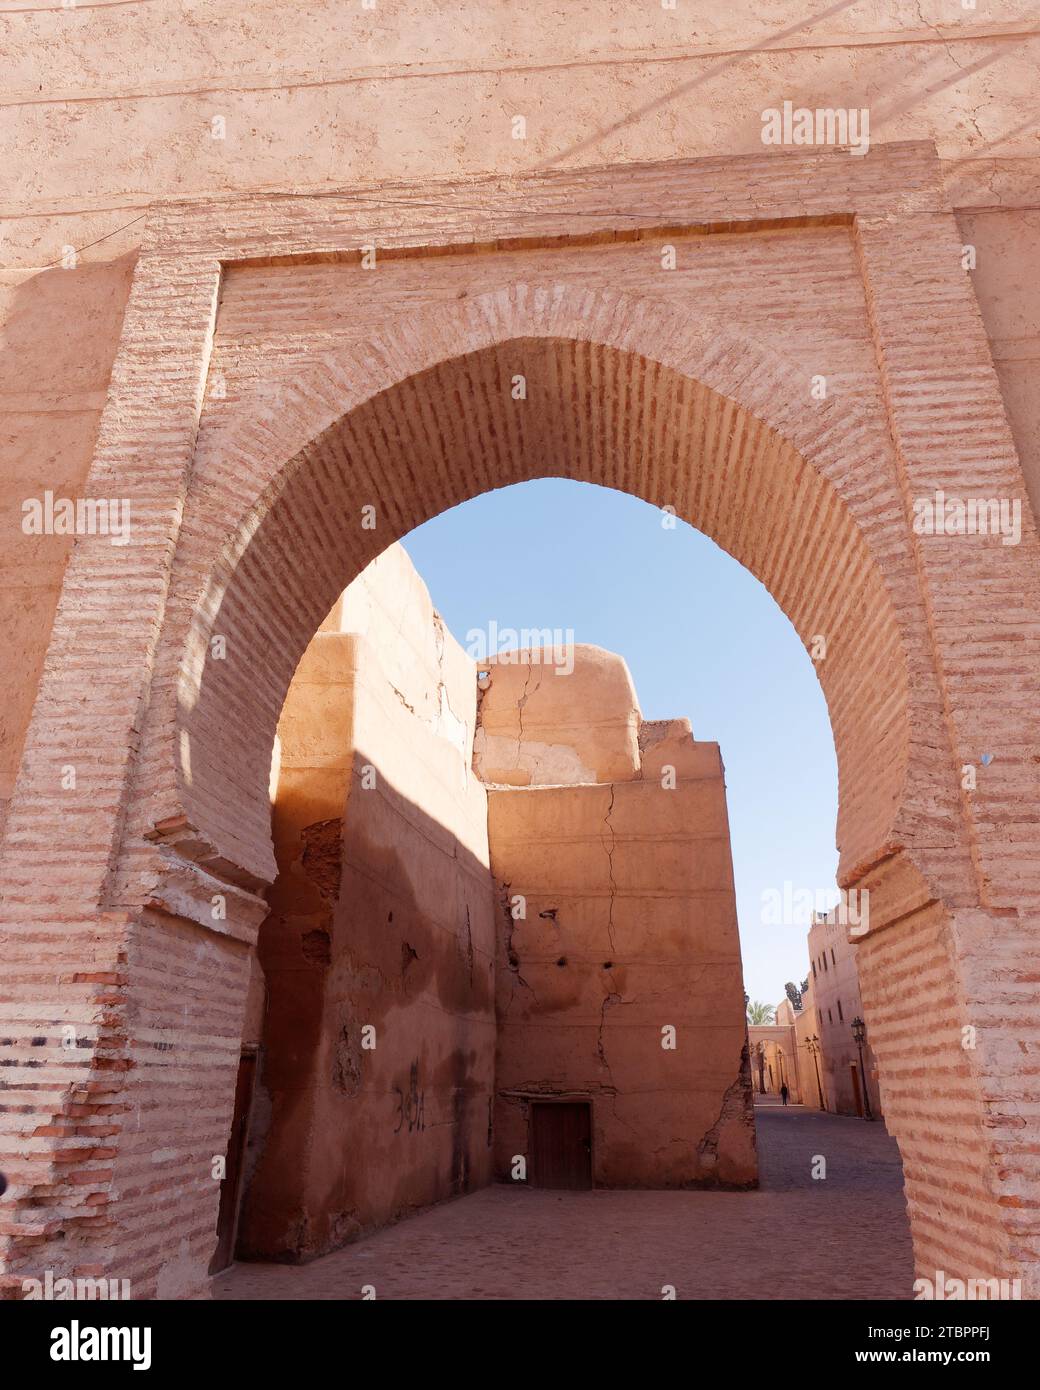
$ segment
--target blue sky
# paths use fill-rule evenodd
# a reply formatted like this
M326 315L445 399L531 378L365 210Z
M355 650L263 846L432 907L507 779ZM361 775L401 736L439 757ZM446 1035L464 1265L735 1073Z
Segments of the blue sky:
M781 891L786 880L797 889L835 889L837 770L826 705L810 659L784 614L756 578L704 536L681 521L665 530L658 510L624 493L562 479L546 479L490 492L430 520L403 542L448 626L463 644L467 630L497 622L500 628L572 628L575 641L597 644L626 658L645 718L689 717L696 738L719 741L725 766L745 985L752 998L775 1004L782 997L786 980L800 981L809 972L804 926L763 925L763 891Z

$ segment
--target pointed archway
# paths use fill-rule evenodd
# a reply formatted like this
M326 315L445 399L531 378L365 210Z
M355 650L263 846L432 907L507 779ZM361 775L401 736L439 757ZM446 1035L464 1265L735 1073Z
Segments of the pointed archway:
M40 1019L74 1024L74 1043L27 1113L11 1189L13 1271L118 1260L142 1293L187 1294L201 1287L217 1210L208 1161L227 1139L247 961L272 869L263 780L275 719L294 664L335 593L383 546L447 505L501 482L556 473L608 484L677 510L760 577L802 635L828 639L821 674L839 755L842 880L871 892L871 932L860 944L865 1001L891 1125L901 1144L919 1269L986 1277L1029 1273L1035 1261L1030 1158L1018 1137L1035 1091L1006 1020L1027 1005L1030 982L1017 974L1037 893L1035 733L1037 538L1027 509L1019 548L919 538L909 524L914 493L945 485L1022 498L1024 491L977 313L958 266L956 227L935 193L934 155L916 147L872 154L869 161L783 155L742 168L688 167L580 175L562 214L556 184L493 190L481 209L460 204L447 240L529 256L530 275L511 260L505 289L452 295L389 318L379 334L294 356L291 335L273 335L257 356L252 386L225 412L202 411L225 260L348 255L357 242L353 205L293 199L267 207L158 209L136 277L89 491L129 499L137 528L125 551L86 537L70 564L5 836L1 879L13 977L34 1002L15 1044L31 1058ZM708 235L715 227L839 228L842 276L856 277L861 364L854 391L812 400L805 360L742 325L651 297L553 274L554 239L583 229L589 247L661 224L639 201L665 188L677 223ZM386 209L387 239L430 245L423 204L398 200ZM988 746L991 729L1007 744L983 791L966 795L960 769ZM81 1112L106 1130L106 1144L69 1142ZM60 774L74 753L82 774L70 792ZM376 530L360 526L363 507L375 508Z

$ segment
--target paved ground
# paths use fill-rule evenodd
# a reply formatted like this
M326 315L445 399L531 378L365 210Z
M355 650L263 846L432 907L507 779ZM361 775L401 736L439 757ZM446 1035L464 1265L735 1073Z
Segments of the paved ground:
M373 1284L380 1299L660 1299L663 1285L674 1285L678 1299L895 1299L911 1297L912 1263L898 1151L880 1124L791 1108L761 1107L756 1112L762 1189L750 1193L598 1190L586 1193L560 1193L498 1185L440 1205L305 1266L237 1265L213 1281L216 1298L338 1300L360 1297L361 1285ZM827 1158L826 1179L811 1179L813 1155Z

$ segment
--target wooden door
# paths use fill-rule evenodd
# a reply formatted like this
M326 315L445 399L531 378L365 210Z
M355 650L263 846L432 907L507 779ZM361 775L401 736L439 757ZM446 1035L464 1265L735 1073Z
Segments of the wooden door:
M543 1188L570 1189L590 1189L592 1184L591 1129L591 1105L587 1102L531 1102L530 1114L531 1185Z
M257 1059L256 1051L242 1052L237 1078L233 1117L226 1158L225 1176L221 1182L217 1228L217 1245L209 1267L209 1274L216 1274L232 1263L241 1192L243 1170Z

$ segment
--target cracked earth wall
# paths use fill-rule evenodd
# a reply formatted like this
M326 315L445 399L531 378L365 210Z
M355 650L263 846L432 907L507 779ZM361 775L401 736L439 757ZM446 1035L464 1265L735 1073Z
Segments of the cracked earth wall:
M757 1181L752 1104L724 778L718 744L694 741L687 720L643 723L625 662L601 649L577 646L572 675L559 674L534 658L507 665L493 663L480 706L476 766L488 783L489 847L499 897L495 1138L495 1176L509 1180L515 1155L529 1153L530 1103L548 1097L591 1102L593 1182L598 1186L749 1186Z
M238 1242L239 1256L297 1262L313 1258L364 1232L491 1180L490 1128L494 1043L494 929L484 790L469 768L476 700L474 667L432 610L427 592L401 548L391 547L356 580L310 644L292 682L280 723L274 837L279 872L257 946L269 992L262 1036L262 1060Z
M493 662L478 694L477 667L445 630L405 552L394 545L350 586L305 651L282 710L272 773L274 846L279 869L256 950L266 994L260 1031L250 1008L242 1041L260 1041L262 1064L253 1111L237 1245L239 1258L303 1262L433 1202L473 1189L497 1176L510 1181L513 1154L530 1152L526 1100L561 1093L593 1102L594 1182L609 1186L750 1185L757 1178L743 1027L742 987L722 768L717 745L694 743L686 720L644 724L624 661L597 648L579 647L566 674L527 659L514 666ZM493 881L489 860L524 886L531 926L500 910L516 885Z

